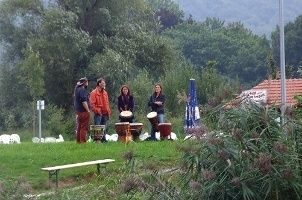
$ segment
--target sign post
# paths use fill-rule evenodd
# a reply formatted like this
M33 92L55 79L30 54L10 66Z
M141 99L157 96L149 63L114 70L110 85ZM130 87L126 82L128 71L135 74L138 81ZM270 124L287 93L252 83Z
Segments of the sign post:
M41 110L44 110L45 108L44 100L38 100L37 103L37 108L39 115L39 136L40 142L42 137L41 124Z
M285 52L284 31L284 27L283 14L284 16L283 9L283 0L279 0L279 19L280 37L280 55L281 81L281 120L282 127L284 124L284 117L286 109L286 85L285 66Z

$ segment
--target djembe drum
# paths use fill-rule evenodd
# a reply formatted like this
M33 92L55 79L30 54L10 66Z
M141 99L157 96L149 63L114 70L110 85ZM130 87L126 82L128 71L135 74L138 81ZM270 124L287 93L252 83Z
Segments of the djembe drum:
M90 125L91 136L92 136L93 141L97 142L101 142L101 141L104 136L105 129L105 125Z
M132 122L133 117L133 113L130 111L123 111L121 112L119 118L120 116L120 121L123 122L130 122L128 123Z
M115 123L115 128L116 132L118 135L118 140L122 142L127 142L132 141L132 136L130 130L130 123L128 122L121 122L119 123Z
M158 131L158 123L157 112L152 112L148 113L147 117L150 122L152 126L155 130L156 131Z
M172 128L171 123L160 123L159 122L158 127L160 134L161 139L168 138L172 135L171 134Z
M139 134L140 136L143 126L143 124L141 123L130 123L130 129L133 140L138 140L139 138Z

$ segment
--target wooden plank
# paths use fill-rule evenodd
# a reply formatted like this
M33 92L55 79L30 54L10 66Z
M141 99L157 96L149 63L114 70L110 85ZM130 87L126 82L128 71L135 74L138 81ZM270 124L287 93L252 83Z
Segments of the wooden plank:
M85 162L70 164L57 166L41 168L43 170L48 171L52 171L61 169L72 168L82 166L97 164L104 164L116 161L112 159L105 159L103 160L98 160Z

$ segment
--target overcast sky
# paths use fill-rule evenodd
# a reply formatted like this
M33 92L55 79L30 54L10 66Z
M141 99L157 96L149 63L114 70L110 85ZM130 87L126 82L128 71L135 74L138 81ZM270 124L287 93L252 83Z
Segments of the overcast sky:
M179 3L181 9L185 11L186 15L192 14L193 18L197 20L203 21L207 17L216 17L227 22L236 22L241 21L246 27L250 29L255 33L260 35L265 34L269 36L271 32L275 29L279 22L279 0L173 0ZM284 0L284 19L285 23L290 21L294 21L296 17L302 14L302 0Z

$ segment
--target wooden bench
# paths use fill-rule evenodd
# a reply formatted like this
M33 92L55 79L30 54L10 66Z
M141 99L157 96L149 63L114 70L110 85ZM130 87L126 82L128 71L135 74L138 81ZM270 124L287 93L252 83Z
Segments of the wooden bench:
M41 168L42 170L50 172L49 173L49 186L50 184L51 178L54 174L56 177L56 187L58 187L58 174L59 170L63 169L72 168L83 166L94 165L94 163L97 167L97 171L99 175L100 173L100 168L102 163L105 168L107 166L105 165L111 162L113 162L116 160L110 159L105 159L103 160L99 160L83 162L71 164L62 165L50 167Z

